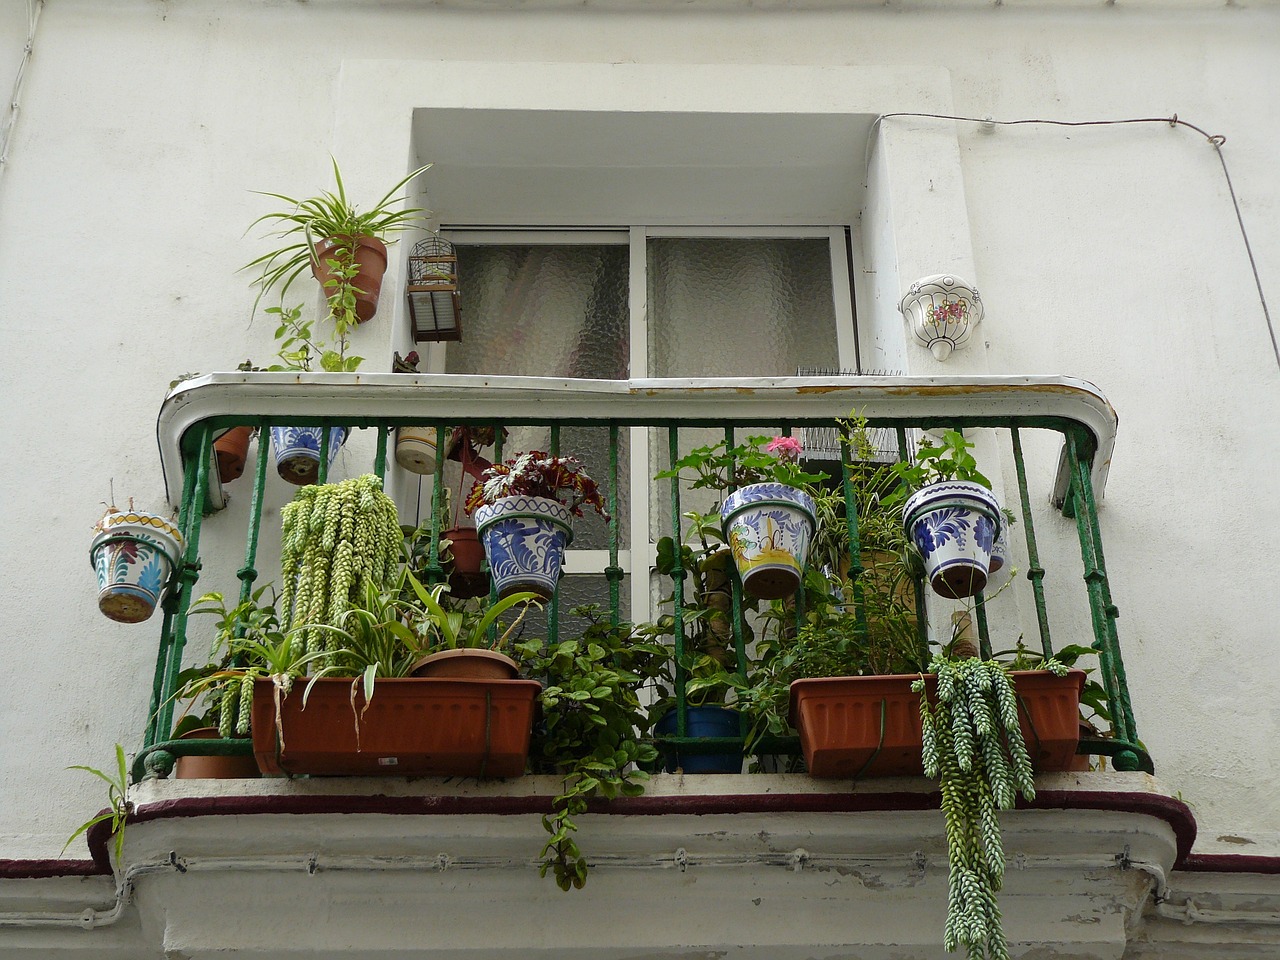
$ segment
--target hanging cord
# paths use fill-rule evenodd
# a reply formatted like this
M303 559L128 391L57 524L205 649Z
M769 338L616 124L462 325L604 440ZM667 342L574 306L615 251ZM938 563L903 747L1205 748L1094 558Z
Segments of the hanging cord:
M11 95L7 105L3 127L0 131L0 176L2 176L7 165L10 138L20 110L20 98L27 66L33 51L37 25L46 0L28 0L28 33Z
M872 134L883 120L899 117L909 117L947 120L995 126L1009 126L1033 124L1069 127L1080 127L1156 123L1163 123L1173 127L1186 127L1200 134L1215 150L1221 165L1255 283L1277 364L1280 368L1280 348L1255 259L1222 148L1226 140L1225 136L1213 135L1196 125L1179 118L1176 113L1169 117L1149 117L1108 120L1068 121L1034 118L1001 121L991 119L916 112L899 112L880 115L872 124ZM869 138L864 165L866 169L873 138Z

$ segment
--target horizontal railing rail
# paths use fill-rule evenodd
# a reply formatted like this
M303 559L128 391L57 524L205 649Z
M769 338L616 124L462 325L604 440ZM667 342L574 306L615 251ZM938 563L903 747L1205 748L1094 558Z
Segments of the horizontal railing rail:
M374 432L371 472L386 475L395 426L435 426L442 451L447 427L472 426L547 428L554 453L563 427L596 427L609 431L606 493L615 498L619 487L619 441L627 427L652 428L659 470L671 465L707 427L732 444L751 434L828 429L854 410L872 426L896 434L898 455L908 454L908 430L947 428L973 432L993 430L1009 440L998 455L1011 458L1018 488L1013 507L1024 539L1040 650L1047 657L1054 652L1023 444L1027 431L1051 431L1061 439L1052 484L1033 502L1052 503L1074 522L1089 610L1072 618L1085 621L1110 710L1110 730L1082 741L1081 752L1110 755L1117 769L1152 769L1136 735L1116 629L1117 612L1107 577L1096 505L1105 485L1117 424L1114 411L1096 386L1070 378L995 377L965 378L829 377L761 379L588 381L541 378L401 374L309 374L248 372L205 375L179 384L161 405L157 433L168 496L178 508L187 551L166 601L148 727L134 773L164 776L177 755L248 752L244 743L170 740L178 675L182 667L193 587L202 575L201 527L204 516L227 503L211 458L213 439L233 426L339 426ZM259 578L256 566L268 469L268 444L260 441L252 476L243 478L251 497L243 563L236 572L245 600ZM662 741L694 755L742 745L745 722L738 737L690 737L687 723L686 668L675 670L677 730ZM608 527L607 561L597 573L608 581L613 622L618 621L621 541L617 508ZM678 663L685 651L683 574L678 565L669 583L674 621L672 638ZM733 657L743 677L751 655L742 628L742 584L733 576ZM686 539L679 482L670 481L663 530L678 544ZM444 465L441 457L435 476L429 571L438 578L439 500ZM648 582L654 547L648 535L629 545L633 574ZM853 577L860 571L856 511L844 483ZM978 594L973 611L982 653L992 655L985 598ZM919 589L918 627L923 648L929 641L928 612ZM794 750L791 740L774 738L756 746L770 750ZM553 597L546 629L553 638L561 615ZM835 481L847 480L850 466L841 458ZM228 555L235 547L220 542L212 554ZM320 481L324 481L326 459L322 448Z

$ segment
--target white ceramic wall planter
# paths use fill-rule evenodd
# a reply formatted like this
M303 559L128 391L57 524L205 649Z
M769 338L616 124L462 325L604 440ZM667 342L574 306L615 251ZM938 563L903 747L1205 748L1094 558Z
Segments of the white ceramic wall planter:
M955 349L963 348L969 341L972 329L983 318L983 307L976 288L953 275L933 275L914 282L900 303L899 308L909 323L916 341L930 350L937 360L945 361Z

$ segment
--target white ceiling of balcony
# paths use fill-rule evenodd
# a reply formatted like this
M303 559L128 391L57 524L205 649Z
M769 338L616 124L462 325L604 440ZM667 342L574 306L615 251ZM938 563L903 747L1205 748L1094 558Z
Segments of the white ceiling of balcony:
M449 109L418 109L414 115L414 144L421 161L434 163L426 185L429 204L440 222L447 225L797 225L850 223L861 203L865 150L873 116L858 114L780 114Z

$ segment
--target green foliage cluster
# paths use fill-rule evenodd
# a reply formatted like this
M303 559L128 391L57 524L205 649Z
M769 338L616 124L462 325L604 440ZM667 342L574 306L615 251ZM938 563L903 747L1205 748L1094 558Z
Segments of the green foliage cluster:
M577 817L586 812L589 799L641 795L647 774L640 768L657 760L657 748L641 738L649 724L638 691L658 675L669 653L664 645L645 641L629 623L611 624L594 605L575 609L572 613L590 621L582 636L547 644L535 638L516 647L530 674L546 682L540 698L545 722L535 733L531 748L531 763L547 765L563 775L562 791L553 799L553 812L541 821L549 836L542 850L541 876L551 872L561 890L582 888L590 871L576 840Z
M369 474L337 483L302 487L282 512L282 568L283 588L280 600L282 619L288 628L306 627L293 635L293 642L309 653L336 650L336 636L321 629L323 625L335 626L351 606L353 597L362 596L370 585L376 590L397 571L403 541L394 503L382 491L379 477Z
M935 443L929 436L921 440L913 462L898 462L891 469L902 483L890 496L890 502L894 504L930 484L947 481L972 482L991 489L991 481L978 470L976 460L969 451L975 446L956 430L950 429L942 433L941 442Z

